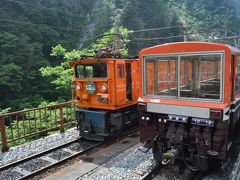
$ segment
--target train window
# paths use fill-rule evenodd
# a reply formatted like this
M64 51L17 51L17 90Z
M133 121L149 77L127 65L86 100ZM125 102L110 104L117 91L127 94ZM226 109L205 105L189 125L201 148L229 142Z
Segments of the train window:
M156 95L169 96L177 96L178 92L177 83L177 57L166 57L162 58L158 58L157 62L156 60L157 66L156 64L157 68L157 89L154 91L158 94Z
M84 76L84 66L82 65L76 65L75 70L75 74L77 78L84 78L85 74Z
M147 62L146 63L146 95L154 95L154 61L149 61Z
M91 65L86 65L85 68L85 77L87 78L91 78L95 75L93 75L94 71L93 70L93 66Z
M210 54L190 55L192 54L173 56L148 56L144 57L144 77L143 81L144 89L144 95L149 96L161 96L177 98L194 98L210 100L221 100L222 70L222 54ZM239 75L239 83L240 81L240 74ZM240 66L238 71L240 72Z
M104 62L97 62L93 63L88 63L80 64L75 66L75 72L76 78L103 78L107 77L107 64Z
M236 94L239 94L240 92L240 56L237 56L236 72Z
M118 64L117 66L118 78L123 78L124 76L124 68L123 64Z
M150 58L146 58L146 68L147 72L146 81L146 95L151 95L172 96L177 96L178 91L177 84L177 57L148 57Z
M221 55L198 55L194 56L181 56L180 61L181 66L180 69L180 97L197 98L211 99L215 99L219 100L220 98L220 92L221 70Z

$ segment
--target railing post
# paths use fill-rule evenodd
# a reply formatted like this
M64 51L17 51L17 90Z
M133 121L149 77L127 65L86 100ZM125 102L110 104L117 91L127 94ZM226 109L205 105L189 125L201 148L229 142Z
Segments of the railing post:
M63 106L61 103L60 108L60 132L63 133L64 131L64 125L63 112Z
M8 148L7 141L6 132L4 119L1 117L0 118L0 127L1 131L2 143L2 152L4 152L8 151L9 147Z

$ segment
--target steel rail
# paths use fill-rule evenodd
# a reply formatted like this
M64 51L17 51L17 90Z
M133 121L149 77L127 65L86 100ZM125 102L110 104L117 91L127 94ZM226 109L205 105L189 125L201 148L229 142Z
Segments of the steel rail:
M21 159L12 163L5 165L0 167L0 171L2 171L10 168L14 166L16 166L32 159L36 158L45 154L47 154L51 152L61 148L69 145L70 144L74 143L81 139L81 138L74 140L64 144L54 147L45 151L39 152L41 153L34 154L30 156L23 159Z
M142 177L141 178L140 180L152 180L158 173L159 175L159 171L161 171L161 170L164 166L163 165L159 163L160 164L156 164L153 169L149 172L147 173Z
M151 180L155 178L165 166L164 166L161 164L157 164L152 170L144 175L140 180ZM182 178L187 180L202 180L203 178L206 174L206 172L204 171L195 171L197 172L191 171L191 173L189 174L187 179L184 176L185 173L181 174L178 175L183 176Z
M77 156L84 154L88 152L94 148L103 144L103 142L99 142L95 144L88 147L89 148L83 149L83 150L76 153L60 160L59 160L55 163L53 163L45 167L40 168L40 169L30 173L30 174L27 175L22 177L18 178L18 180L27 179L33 177L38 174L48 169L58 165Z
M79 138L77 139L64 144L58 146L47 150L33 155L23 159L17 161L6 165L1 167L0 168L0 172L11 168L14 167L16 167L20 165L33 159L36 159L43 156L55 151L61 149L70 145L74 143L80 143L82 139L84 141L89 141L82 138ZM100 145L104 143L102 142L96 142L96 144L93 144L88 147L84 148L80 151L75 151L77 152L60 160L56 160L56 162L54 163L49 164L49 165L44 167L40 167L38 170L31 172L30 173L30 174L17 178L20 179L25 179L33 176L41 172L59 164L63 162L73 158L79 155L83 154Z

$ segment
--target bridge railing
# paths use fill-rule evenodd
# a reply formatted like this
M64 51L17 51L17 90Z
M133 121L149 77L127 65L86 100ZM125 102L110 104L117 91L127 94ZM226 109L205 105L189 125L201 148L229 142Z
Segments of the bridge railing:
M2 149L2 151L7 151L9 148L9 144L14 143L18 141L24 141L28 138L31 138L39 136L45 136L48 132L56 130L60 130L60 132L64 132L66 126L70 126L75 123L75 118L76 120L75 113L76 107L74 101L69 101L71 102L67 102L54 105L46 106L15 112L0 115L0 146Z

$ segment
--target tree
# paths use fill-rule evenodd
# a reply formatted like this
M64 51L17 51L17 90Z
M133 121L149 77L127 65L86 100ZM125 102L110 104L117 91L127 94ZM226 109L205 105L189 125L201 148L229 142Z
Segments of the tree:
M63 58L65 60L60 65L53 67L48 66L46 67L41 68L40 71L43 77L49 77L52 79L51 83L55 85L56 89L56 90L60 91L63 96L62 95L62 99L69 100L71 92L70 88L72 79L73 77L73 71L69 65L68 63L69 61L82 56L93 56L95 55L95 51L106 46L106 44L110 44L114 41L114 37L110 36L105 36L107 37L102 37L99 44L93 44L88 48L80 50L77 50L73 49L72 51L68 51L59 44L52 48L51 56ZM124 39L127 40L128 35L128 31L126 28L120 27L120 31ZM120 50L120 52L125 56L127 56L127 51L126 47L123 43ZM114 31L113 27L111 30L105 33L105 35L112 34Z
M13 63L9 63L11 64L0 65L0 91L1 89L0 98L0 106L3 106L5 101L9 99L16 98L16 95L14 95L18 93L23 89L22 85L23 81L23 75L22 68L19 66Z

